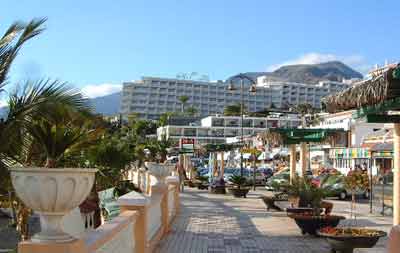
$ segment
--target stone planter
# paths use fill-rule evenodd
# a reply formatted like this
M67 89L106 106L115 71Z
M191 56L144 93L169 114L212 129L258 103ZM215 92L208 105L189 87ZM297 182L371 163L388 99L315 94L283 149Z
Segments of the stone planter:
M229 187L228 190L233 196L238 198L240 197L244 197L245 199L247 195L250 189L251 188L245 187L238 188L234 187Z
M41 232L32 237L32 241L50 241L63 242L70 241L75 239L63 231L61 227L61 223L63 216L78 206L86 199L92 188L95 177L96 169L60 168L11 168L10 171L13 186L19 198L30 208L40 215L41 228Z
M174 165L168 164L161 164L153 162L146 162L146 166L148 169L149 173L157 179L157 182L151 186L154 187L165 187L167 186L165 180L166 177L169 176L175 167Z
M376 232L376 234L371 236L367 235L359 235L355 236L355 235L340 234L336 235L337 234L332 234L320 231L317 232L318 235L325 238L332 248L331 252L338 253L351 253L357 248L371 248L375 246L380 237L386 236L386 233L382 231L369 229L365 229L366 232L367 230Z
M292 213L287 215L289 217L293 219L294 219L297 225L300 229L303 235L306 234L312 235L316 235L318 230L325 227L335 227L339 224L340 220L344 219L346 218L342 216L330 215L304 215L300 213Z

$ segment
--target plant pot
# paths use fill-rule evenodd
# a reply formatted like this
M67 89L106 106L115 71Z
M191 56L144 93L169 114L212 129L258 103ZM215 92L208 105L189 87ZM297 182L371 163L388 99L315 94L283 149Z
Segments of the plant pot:
M51 241L64 242L76 239L62 231L61 225L61 221L64 215L80 205L86 199L92 188L95 177L96 169L60 168L11 168L10 171L13 186L19 198L23 201L25 205L32 209L40 215L41 228L41 232L32 237L32 241Z
M197 186L197 187L199 190L203 190L208 189L208 184L204 184L202 183Z
M153 187L160 188L167 187L165 180L166 177L170 175L175 166L170 164L161 164L153 162L146 162L145 164L146 166L149 170L150 175L154 176L157 180L157 182L156 183L151 186Z
M226 187L222 185L217 185L219 186L214 185L209 188L209 192L215 194L226 194Z
M377 233L374 235L356 235L338 234L340 235L318 231L317 233L318 235L327 239L327 241L330 245L333 252L352 253L355 248L371 248L375 246L380 237L386 236L386 233L382 231L370 229L366 229L363 231L373 231Z
M292 213L287 215L289 217L293 219L294 219L297 225L300 229L303 235L304 234L317 235L317 231L325 227L335 227L339 224L340 220L345 219L346 218L342 216L330 215L315 215L317 216L310 215L306 215L299 213Z
M250 189L251 188L243 187L239 188L231 187L232 188L228 188L228 190L234 197L238 197L236 198L242 197L246 198L247 195Z

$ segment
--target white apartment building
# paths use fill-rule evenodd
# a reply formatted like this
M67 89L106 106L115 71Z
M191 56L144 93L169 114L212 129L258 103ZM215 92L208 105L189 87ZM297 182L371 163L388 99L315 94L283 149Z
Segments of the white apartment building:
M184 138L188 138L195 139L197 144L218 143L226 143L227 138L235 137L241 135L241 117L235 116L224 116L216 115L214 116L209 116L202 119L200 125L193 124L186 126L180 126L170 125L158 128L157 131L157 136L160 140L164 135L168 139L177 140ZM290 127L294 128L299 126L301 123L301 119L296 115L286 115L282 116L276 115L277 116L261 117L249 117L245 116L243 122L243 132L244 136L254 135L264 131L268 128L283 127Z
M226 106L240 103L241 99L241 93L239 88L232 92L227 89L228 84L223 81L210 82L151 77L143 77L142 80L123 83L122 99L121 104L121 113L125 116L134 113L138 114L140 118L153 119L158 119L161 113L170 112L176 112L181 111L181 104L178 97L186 95L189 99L185 106L196 108L200 116L204 117L210 115L221 114ZM318 84L306 84L279 82L269 82L266 78L260 77L257 80L257 88L256 93L251 94L247 88L244 90L243 99L245 106L252 112L260 111L272 107L281 108L288 104L293 105L304 103L309 103L316 107L320 107L320 99L329 94L343 89L349 86L349 84L337 82L322 82Z
M268 93L272 95L271 100L274 105L278 107L283 107L286 105L294 105L306 103L310 104L316 108L321 108L321 98L330 94L335 93L351 86L352 85L348 82L320 81L318 84L309 84L286 82L282 82L270 81L267 76L262 76L257 78L257 86L261 87L272 92Z

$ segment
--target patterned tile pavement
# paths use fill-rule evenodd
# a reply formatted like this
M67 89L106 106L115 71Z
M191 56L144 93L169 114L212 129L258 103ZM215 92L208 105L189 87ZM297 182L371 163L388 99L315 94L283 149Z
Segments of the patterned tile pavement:
M181 194L182 204L181 212L176 218L169 234L159 244L155 252L160 253L176 253L180 252L207 253L237 253L241 252L252 253L324 253L330 252L329 246L324 239L301 235L295 223L282 212L267 212L263 203L259 197L263 192L250 193L246 199L237 199L228 195L216 195L193 189L185 189L185 192ZM360 219L361 225L390 229L388 219L381 219L380 223L372 222L368 218ZM334 212L341 211L336 209L344 209L343 204L335 204ZM381 240L378 246L383 247L384 240Z

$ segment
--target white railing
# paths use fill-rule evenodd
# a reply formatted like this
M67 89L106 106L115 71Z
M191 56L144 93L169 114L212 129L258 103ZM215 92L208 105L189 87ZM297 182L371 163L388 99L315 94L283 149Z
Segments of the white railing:
M81 215L83 222L85 230L86 231L94 229L95 224L94 223L94 215L95 211L88 213L81 213Z
M112 252L119 253L131 253L135 251L135 240L132 240L132 236L134 236L134 225L135 224L131 223L114 235L113 238L105 243L99 248L94 252L99 253L108 253Z
M177 177L172 177L166 180L168 187L162 188L155 186L151 189L150 194L131 192L122 196L118 200L121 210L120 215L105 223L94 230L94 212L82 215L78 207L64 217L62 226L64 231L78 239L70 242L62 242L24 241L19 247L19 253L42 252L56 252L73 253L77 252L86 253L103 253L107 252L118 253L133 253L152 252L158 243L169 229L171 221L176 214L179 203L177 181Z
M175 214L175 196L176 186L170 185L168 191L168 217L170 221Z
M148 231L147 239L150 240L156 235L159 230L160 230L162 221L161 204L161 200L162 196L157 194L159 196L152 196L149 209L148 220L148 227L147 231Z
M86 246L87 252L106 253L112 252L115 253L130 253L135 252L135 240L133 240L135 231L136 219L138 214L134 211L128 211L123 214L104 224L97 229L87 233L84 239Z

